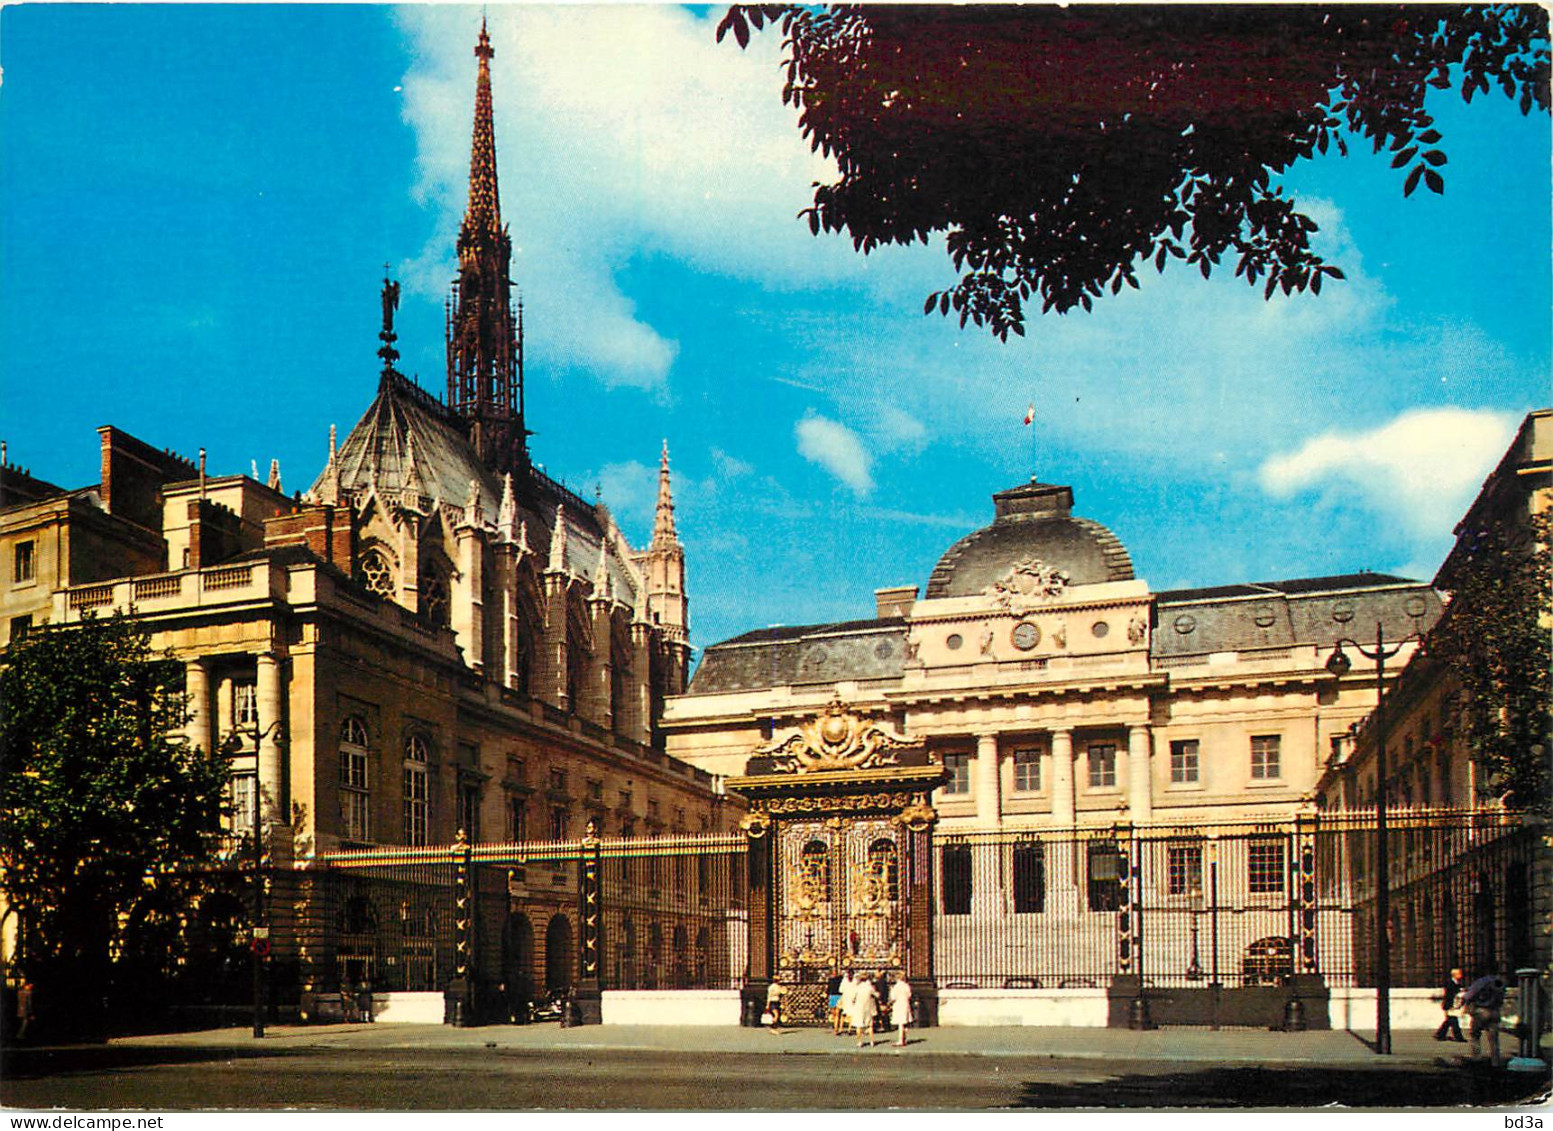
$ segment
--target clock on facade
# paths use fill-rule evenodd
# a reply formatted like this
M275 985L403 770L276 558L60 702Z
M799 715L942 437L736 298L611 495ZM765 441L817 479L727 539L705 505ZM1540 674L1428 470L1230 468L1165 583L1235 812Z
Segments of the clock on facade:
M1027 651L1032 649L1040 642L1041 634L1039 627L1034 623L1026 621L1016 625L1012 631L1011 639L1014 647L1022 651Z

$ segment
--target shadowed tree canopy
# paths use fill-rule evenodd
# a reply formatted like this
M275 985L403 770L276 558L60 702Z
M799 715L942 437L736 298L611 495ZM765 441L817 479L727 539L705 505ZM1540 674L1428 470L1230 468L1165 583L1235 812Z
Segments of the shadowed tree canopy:
M24 969L62 1017L89 1029L108 989L114 956L124 960L135 947L134 928L146 919L144 904L156 895L151 871L207 856L218 832L228 766L222 757L191 748L174 733L186 719L182 663L153 653L144 629L127 619L117 618L46 629L11 645L0 658L0 890L21 918Z
M1445 614L1430 635L1429 651L1449 668L1458 688L1455 715L1462 736L1480 770L1482 781L1510 807L1553 814L1553 712L1553 636L1550 632L1550 594L1553 584L1553 526L1545 513L1534 518L1529 526L1495 524L1466 531L1445 581L1453 593Z
M1445 142L1423 104L1430 88L1456 88L1464 99L1498 90L1525 112L1549 109L1548 13L1532 6L1266 6L857 6L735 5L716 30L746 46L752 31L776 24L786 38L784 101L800 110L800 128L812 146L837 161L839 180L815 186L813 207L803 211L812 231L847 232L859 250L922 241L941 231L960 281L924 305L985 327L1002 339L1021 333L1028 308L1065 312L1138 282L1138 270L1182 258L1206 277L1222 264L1265 292L1320 291L1323 279L1343 276L1310 249L1315 224L1277 182L1292 163L1358 138L1390 153L1402 194L1444 191Z

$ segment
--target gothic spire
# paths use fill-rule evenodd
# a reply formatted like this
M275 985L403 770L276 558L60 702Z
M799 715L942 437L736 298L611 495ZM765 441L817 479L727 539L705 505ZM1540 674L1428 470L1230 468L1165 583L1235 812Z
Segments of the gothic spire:
M672 499L668 446L665 438L662 448L659 477L658 493L651 547L657 548L678 542L674 521L674 505Z
M528 462L523 414L521 328L514 315L511 293L511 238L500 216L490 65L494 53L484 19L474 54L478 59L468 203L456 243L460 274L452 289L447 319L447 405L470 423L470 437L485 464L497 473L526 471Z
M487 31L486 21L482 17L482 24L474 53L479 60L476 93L474 125L470 169L468 204L465 221L466 226L479 227L489 231L499 231L501 227L489 62L494 54Z

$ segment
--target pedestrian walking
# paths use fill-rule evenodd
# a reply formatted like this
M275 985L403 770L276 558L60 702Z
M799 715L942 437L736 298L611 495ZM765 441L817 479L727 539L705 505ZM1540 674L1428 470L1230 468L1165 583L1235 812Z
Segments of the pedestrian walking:
M880 997L874 980L866 975L860 975L853 991L850 1018L858 1039L858 1047L863 1047L865 1032L867 1035L869 1048L873 1045L873 1028L879 1012Z
M782 999L786 992L785 988L779 980L773 979L768 986L766 1001L766 1011L770 1017L770 1031L774 1033L778 1032L782 1013Z
M905 1047L907 1043L907 1031L912 1018L912 1007L911 986L902 975L893 982L889 994L889 1004L892 1022L897 1029L897 1035L896 1047Z
M1487 973L1470 984L1461 996L1468 1013L1469 1023L1469 1055L1475 1059L1479 1056L1481 1036L1487 1033L1491 1065L1500 1066L1501 1058L1499 1034L1502 1008L1505 996L1505 982L1496 975Z
M850 1028L850 1020L852 1009L852 1001L856 987L856 975L850 967L845 969L839 986L838 1003L838 1010L836 1018L835 1034L840 1035Z
M1453 1040L1457 1042L1466 1042L1462 1033L1459 1021L1463 1008L1457 1001L1465 988L1465 976L1462 968L1451 968L1443 986L1441 1000L1444 1018L1434 1034L1435 1041Z
M841 1007L841 990L843 982L843 976L840 969L834 969L826 984L826 991L829 1016L833 1026L833 1034L838 1035L842 1032Z
M18 1022L16 1037L18 1041L25 1039L28 1028L34 1017L34 987L30 980L24 978L17 990L16 1011Z

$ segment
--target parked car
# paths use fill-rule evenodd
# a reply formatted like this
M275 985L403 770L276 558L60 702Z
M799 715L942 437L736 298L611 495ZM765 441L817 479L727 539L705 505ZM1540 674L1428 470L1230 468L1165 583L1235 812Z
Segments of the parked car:
M1247 986L1283 984L1289 980L1293 970L1293 949L1289 938L1282 936L1269 936L1257 940L1248 946L1242 962L1242 983Z

